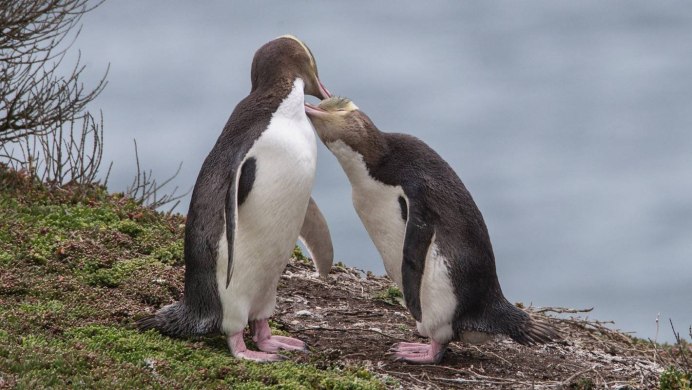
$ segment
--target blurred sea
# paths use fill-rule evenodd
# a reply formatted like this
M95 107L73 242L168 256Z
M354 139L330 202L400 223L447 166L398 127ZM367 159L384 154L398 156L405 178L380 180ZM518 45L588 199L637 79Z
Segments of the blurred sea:
M109 85L91 108L104 110L106 139L104 161L114 161L110 190L125 190L135 172L133 138L137 139L142 164L162 179L174 173L179 161L185 164L175 183L184 191L192 187L201 164L236 103L250 91L249 67L255 50L267 40L291 32L307 42L317 59L321 79L332 92L352 98L382 130L412 133L437 150L457 171L485 216L495 251L500 282L508 299L541 306L596 307L591 317L615 321L617 327L645 338L655 338L657 314L661 319L658 341L673 341L667 318L685 335L692 319L692 6L687 2L613 1L443 1L430 4L419 2L229 2L220 0L201 3L121 0L107 2L83 18L83 30L77 42L90 79L97 80L110 62ZM314 195L330 223L338 261L383 274L382 263L351 205L349 183L334 157L321 144ZM189 195L176 210L185 214Z

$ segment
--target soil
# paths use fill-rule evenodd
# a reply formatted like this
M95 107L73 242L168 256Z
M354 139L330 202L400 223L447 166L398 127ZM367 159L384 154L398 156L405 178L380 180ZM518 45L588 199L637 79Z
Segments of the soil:
M97 191L88 197L65 190L49 192L16 174L0 171L0 360L0 388L52 383L51 387L68 387L76 374L97 383L99 374L116 383L134 375L133 383L154 383L166 388L171 383L195 387L215 382L199 373L207 367L173 372L177 377L160 379L135 357L136 365L88 350L74 340L74 330L94 325L114 332L127 329L126 340L135 339L134 324L138 318L180 298L183 290L182 240L185 220L183 216L166 216L140 207L131 200ZM582 316L590 310L523 307L530 315L550 323L561 333L562 341L527 348L501 336L480 346L453 342L439 365L416 365L393 360L388 350L397 342L428 342L416 333L415 322L406 309L394 300L397 291L389 279L337 264L326 279L319 279L311 262L297 253L282 275L272 327L307 342L310 353L292 353L287 358L304 366L348 372L365 368L376 375L386 387L407 389L488 388L568 388L579 389L606 388L689 388L692 346L683 339L672 346L662 346L612 329L612 324L588 319ZM232 367L209 367L219 372L242 364L233 361L219 336L201 343ZM328 387L316 378L314 388L343 388L336 386ZM140 352L146 356L160 352L144 347ZM67 344L75 349L54 353ZM24 339L43 341L26 344ZM36 367L44 367L40 377ZM86 335L83 342L94 342Z
M542 346L524 347L502 336L481 345L464 345L459 342L452 342L440 365L418 365L394 361L388 353L391 346L399 341L428 342L416 333L415 322L405 308L395 302L374 298L393 285L388 278L374 276L355 269L334 267L327 280L321 280L310 265L294 260L286 270L280 284L277 310L274 319L287 332L306 341L310 348L310 353L293 359L312 362L321 361L326 365L362 365L379 374L396 378L403 388L555 388L654 388L658 386L660 374L666 366L665 361L674 357L650 343L634 339L627 335L610 329L603 323L572 316L589 310L573 310L561 308L525 309L532 315L550 323L559 330L564 340Z

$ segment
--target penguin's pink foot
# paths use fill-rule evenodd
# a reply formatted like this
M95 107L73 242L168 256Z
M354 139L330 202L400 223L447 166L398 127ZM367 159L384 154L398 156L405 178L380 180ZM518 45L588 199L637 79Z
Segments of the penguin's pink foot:
M244 359L259 362L273 362L283 360L283 356L277 354L255 351L248 350L243 339L243 333L242 331L227 337L227 342L233 356L240 359Z
M251 326L253 333L253 340L261 351L274 353L280 350L286 350L305 351L305 343L299 339L283 336L272 336L270 327L267 319L252 321Z
M446 350L446 345L443 345L432 340L430 344L414 343L408 343L404 342L396 344L391 348L395 360L400 360L412 363L423 364L430 363L435 364L440 362Z
M261 341L257 341L256 343L258 347L261 351L270 352L276 352L280 350L288 350L305 351L305 344L300 340L293 338L281 336L272 336L268 338Z

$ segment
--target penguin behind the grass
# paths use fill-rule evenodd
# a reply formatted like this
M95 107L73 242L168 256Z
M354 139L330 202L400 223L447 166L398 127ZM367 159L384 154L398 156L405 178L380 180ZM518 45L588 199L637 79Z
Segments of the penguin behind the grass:
M351 183L353 205L383 259L386 271L403 292L406 306L416 320L419 333L431 339L430 344L398 343L392 349L395 358L416 363L435 363L440 361L450 340L458 340L471 343L483 342L495 334L507 335L518 343L527 345L546 342L559 337L549 325L535 321L526 313L513 305L503 296L496 273L493 251L485 223L479 210L459 177L439 155L419 139L409 135L381 132L365 114L349 99L334 97L323 101L317 106L306 104L306 110L321 140L337 158Z
M330 237L324 219L310 196L316 167L316 142L314 132L304 110L304 95L309 94L321 98L329 97L329 93L320 82L314 57L306 45L293 36L283 36L267 43L255 52L251 70L251 92L235 108L213 148L203 163L194 188L187 218L184 246L185 267L185 292L181 300L158 310L155 314L137 321L141 330L154 328L165 334L180 337L222 332L234 357L259 361L280 361L279 350L304 350L305 344L296 338L272 335L267 321L275 308L277 284L299 236L310 250L321 274L328 272L333 255ZM243 330L249 322L258 351L248 350L243 339Z

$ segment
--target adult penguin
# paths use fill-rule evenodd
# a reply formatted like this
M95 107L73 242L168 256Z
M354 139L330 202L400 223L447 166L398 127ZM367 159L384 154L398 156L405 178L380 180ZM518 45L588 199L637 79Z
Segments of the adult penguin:
M328 270L332 261L331 242L324 219L310 196L316 167L316 142L313 128L304 111L304 94L325 98L331 96L319 80L315 59L306 45L294 36L282 36L263 45L254 55L251 70L251 92L235 108L213 148L203 163L192 194L185 231L185 291L182 299L139 321L138 325L141 330L154 328L165 334L179 337L219 332L225 333L233 357L258 361L274 361L282 359L277 350L303 350L306 344L295 338L271 335L268 319L275 309L277 284L300 234L308 248L319 248L318 253L313 253L319 271ZM248 350L243 339L243 330L249 322L258 351Z
M320 138L340 162L351 183L354 207L383 259L386 271L403 292L406 305L415 319L420 334L431 339L431 344L399 343L392 348L395 358L414 363L437 363L442 359L448 343L455 339L477 344L496 334L503 334L522 344L544 343L559 336L551 327L533 320L530 316L507 301L498 282L491 242L482 216L471 196L455 172L435 151L418 139L409 135L381 132L368 117L348 99L335 97L321 101L320 106L306 105L306 109Z

